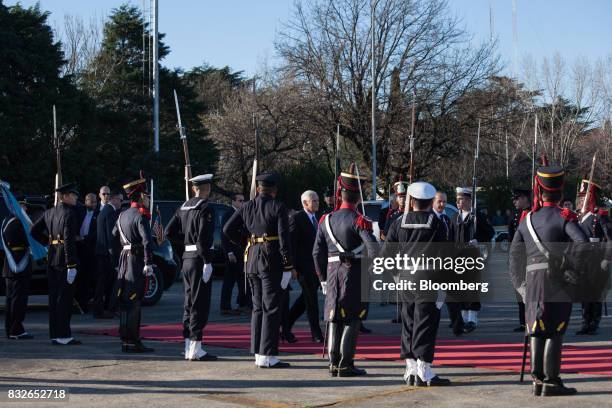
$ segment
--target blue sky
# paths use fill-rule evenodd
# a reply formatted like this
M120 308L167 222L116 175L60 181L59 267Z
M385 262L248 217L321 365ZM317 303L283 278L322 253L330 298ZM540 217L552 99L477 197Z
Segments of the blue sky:
M160 0L160 31L166 33L166 43L171 47L171 53L164 62L166 66L188 68L207 62L214 66L228 65L235 70L243 70L248 75L255 73L266 61L274 61L274 40L279 29L291 14L294 0L236 0L232 1L192 0ZM529 54L537 58L558 52L570 61L580 57L595 59L612 53L612 1L606 0L517 0L518 45L519 63L524 55ZM489 39L489 9L492 4L495 35L499 38L499 51L506 64L508 74L512 71L513 52L512 29L512 0L449 0L450 11L461 18L468 32L473 33L476 41ZM126 2L142 7L142 0L40 0L41 8L51 12L50 21L52 25L61 25L65 14L80 15L87 20L92 16L105 16L115 7ZM28 6L35 4L34 0L20 0L21 5ZM4 0L5 5L16 4L16 0Z

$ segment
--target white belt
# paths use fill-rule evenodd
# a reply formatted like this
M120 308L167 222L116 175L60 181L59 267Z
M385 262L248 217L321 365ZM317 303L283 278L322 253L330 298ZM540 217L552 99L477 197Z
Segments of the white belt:
M185 252L192 252L197 251L197 245L186 245L185 248Z
M131 244L126 244L128 245L123 245L123 250L131 250Z
M548 269L549 265L548 263L535 263L537 264L532 264L527 266L526 269L526 271L533 271L537 270Z
M333 257L328 257L328 261L329 263L336 262L340 262L340 256L331 256ZM363 258L363 255L356 255L351 257L347 257L344 259L359 259Z

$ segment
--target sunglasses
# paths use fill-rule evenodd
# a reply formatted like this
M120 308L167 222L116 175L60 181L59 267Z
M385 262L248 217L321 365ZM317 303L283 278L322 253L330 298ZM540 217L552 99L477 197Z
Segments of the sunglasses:
M109 193L101 193L101 195L107 196L111 194Z

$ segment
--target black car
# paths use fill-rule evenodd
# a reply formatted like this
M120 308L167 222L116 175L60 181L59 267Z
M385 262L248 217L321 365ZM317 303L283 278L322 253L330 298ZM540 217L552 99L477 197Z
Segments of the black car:
M209 205L214 211L214 237L213 256L213 270L215 275L221 275L225 267L225 254L222 247L222 221L228 211L233 211L230 206L220 203L211 202ZM154 204L156 212L158 208L162 220L162 224L166 225L175 212L183 203L182 201L164 200L156 200ZM174 259L180 269L182 253L182 248L173 246Z

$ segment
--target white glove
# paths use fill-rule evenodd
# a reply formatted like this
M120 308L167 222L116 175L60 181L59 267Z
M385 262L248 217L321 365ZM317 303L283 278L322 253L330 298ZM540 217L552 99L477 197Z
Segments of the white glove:
M237 261L237 259L234 253L233 252L229 252L227 255L230 262L232 263L236 263Z
M607 271L609 268L612 269L612 261L611 261L604 259L603 259L600 264L600 266L603 271Z
M520 296L523 303L525 303L526 299L526 292L527 288L525 283L523 283L520 287L516 289Z
M74 281L77 275L77 269L75 268L68 268L67 271L67 282L68 284L72 284Z
M143 272L145 276L149 277L154 275L154 272L153 265L145 265L143 269Z
M283 272L283 274L281 282L281 287L283 290L287 288L288 285L292 275L291 271L285 271L287 272Z
M323 295L326 295L327 293L327 283L326 281L322 281L321 283L321 287Z
M474 246L474 247L478 246L478 241L475 239L473 239L469 241L469 245Z
M213 270L213 268L211 264L209 263L205 263L203 268L203 272L202 281L203 279L204 283L208 283L211 278Z

